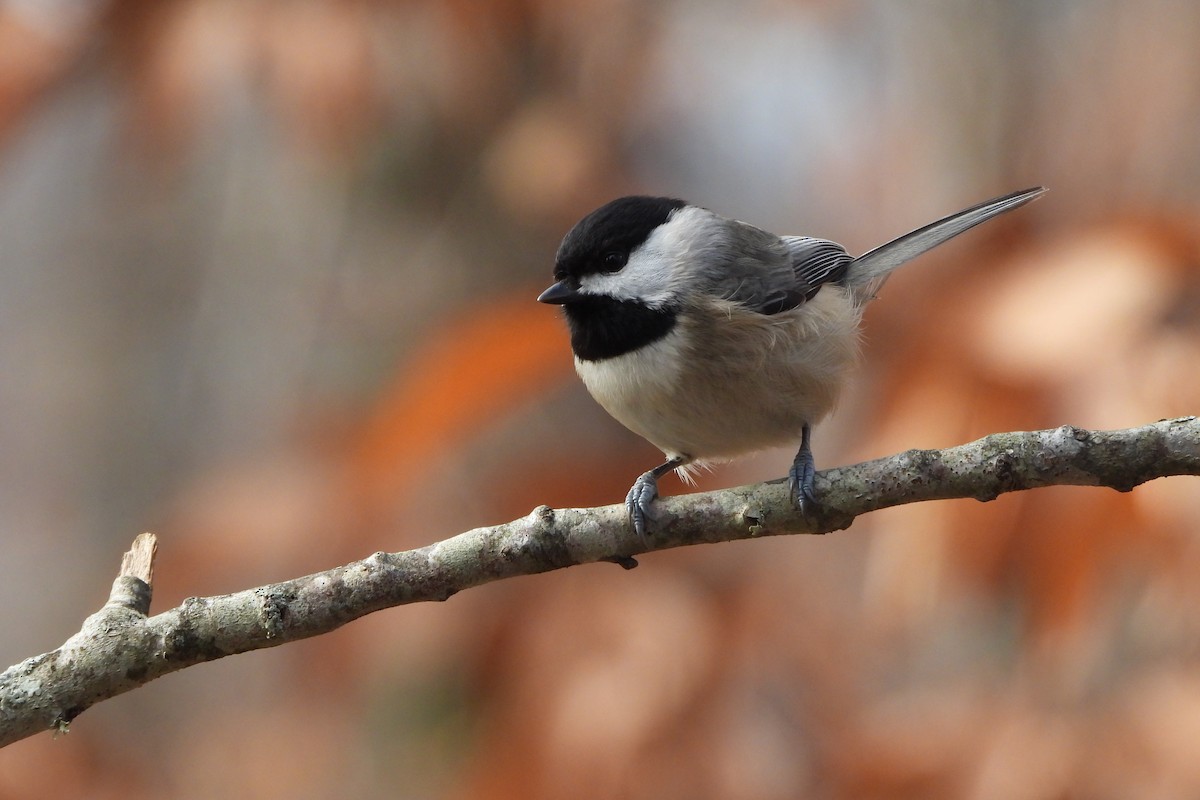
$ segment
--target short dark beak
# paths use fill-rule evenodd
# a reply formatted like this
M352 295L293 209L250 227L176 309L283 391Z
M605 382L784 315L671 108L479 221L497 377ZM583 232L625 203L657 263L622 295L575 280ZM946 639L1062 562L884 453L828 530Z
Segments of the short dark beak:
M537 297L538 302L561 305L576 299L580 296L578 292L567 284L565 280L554 283Z

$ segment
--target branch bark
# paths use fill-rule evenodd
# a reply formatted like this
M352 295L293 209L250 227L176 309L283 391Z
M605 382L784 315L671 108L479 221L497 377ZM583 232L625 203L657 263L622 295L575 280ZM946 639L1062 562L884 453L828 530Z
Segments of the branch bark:
M326 633L371 612L407 603L447 599L462 590L501 579L605 560L636 567L635 554L677 547L791 533L826 533L846 528L860 514L905 503L952 498L993 499L1003 493L1053 485L1105 486L1124 491L1161 476L1200 475L1200 419L1185 417L1119 431L1089 431L1067 426L1043 431L1002 433L946 450L912 450L889 457L819 473L816 485L821 507L806 519L793 509L784 481L663 499L657 503L649 542L640 542L627 523L622 504L592 509L551 509L543 505L525 517L499 525L476 529L418 549L396 553L378 552L362 560L308 576L227 595L189 599L176 608L149 617L155 538L142 533L124 558L109 601L58 649L16 664L0 674L0 747L47 729L65 732L71 721L90 706L187 666Z

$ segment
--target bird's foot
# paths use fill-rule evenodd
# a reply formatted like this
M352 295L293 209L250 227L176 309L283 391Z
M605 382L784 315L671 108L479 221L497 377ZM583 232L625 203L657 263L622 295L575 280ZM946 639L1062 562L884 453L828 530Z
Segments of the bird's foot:
M793 504L802 514L807 515L808 511L814 509L817 504L815 493L815 463L810 444L810 427L806 424L803 428L801 446L789 471L789 484Z
M803 457L797 456L789 472L789 484L793 503L801 513L805 514L816 505L816 500L814 488L815 466L811 453Z
M626 498L626 506L630 522L643 545L647 544L646 533L651 504L658 497L657 480L667 473L690 462L690 456L674 456L664 463L641 475L632 486Z
M640 475L627 494L626 506L630 522L642 543L646 544L646 528L651 503L658 497L657 482L657 476L653 470Z

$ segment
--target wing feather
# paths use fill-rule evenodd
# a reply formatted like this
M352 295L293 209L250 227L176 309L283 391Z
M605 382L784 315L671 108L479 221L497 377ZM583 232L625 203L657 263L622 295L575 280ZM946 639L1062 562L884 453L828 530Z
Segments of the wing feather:
M731 256L716 281L715 294L743 305L759 313L771 315L795 308L812 298L825 283L842 281L852 259L841 246L829 241L807 237L780 237L745 223L736 223L731 236L730 249Z

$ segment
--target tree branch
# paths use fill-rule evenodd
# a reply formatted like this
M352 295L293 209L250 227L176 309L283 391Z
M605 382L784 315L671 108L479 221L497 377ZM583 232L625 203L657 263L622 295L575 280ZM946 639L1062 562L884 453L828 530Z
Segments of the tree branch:
M176 608L149 617L155 539L142 533L124 560L109 601L58 649L14 665L0 674L0 747L46 729L65 731L72 720L90 706L187 666L322 634L371 612L407 603L447 599L459 591L501 579L600 561L613 561L631 569L638 553L682 546L792 533L824 533L846 528L860 514L905 503L950 498L992 499L1003 493L1053 485L1107 486L1123 492L1151 479L1175 475L1200 475L1200 419L1185 417L1126 430L1099 432L1065 426L1052 430L995 434L965 445L942 450L915 450L818 474L816 486L821 507L806 519L793 510L784 481L663 499L656 504L650 539L643 544L629 528L622 505L588 509L535 509L530 515L501 525L476 529L419 549L397 553L376 553L365 559L309 576L226 595L189 599Z

